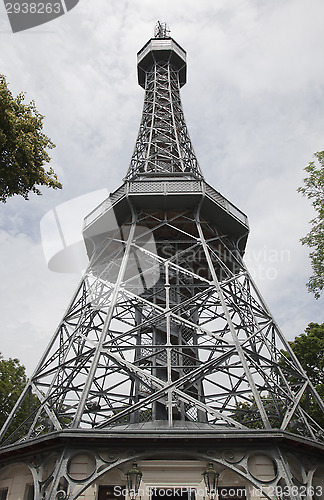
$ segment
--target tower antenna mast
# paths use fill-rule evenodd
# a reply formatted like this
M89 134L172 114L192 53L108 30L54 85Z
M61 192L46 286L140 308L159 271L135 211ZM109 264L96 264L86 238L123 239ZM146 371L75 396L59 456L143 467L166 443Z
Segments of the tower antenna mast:
M169 38L170 36L170 30L165 22L161 23L163 22L158 21L155 27L154 33L154 37L157 38L162 38L160 39Z

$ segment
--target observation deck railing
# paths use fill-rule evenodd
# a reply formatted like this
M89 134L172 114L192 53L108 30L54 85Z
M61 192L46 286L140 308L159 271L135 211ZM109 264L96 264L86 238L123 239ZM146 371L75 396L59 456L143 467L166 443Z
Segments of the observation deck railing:
M126 182L113 193L109 197L86 216L84 220L84 229L85 229L118 202L122 198L127 195L144 195L161 194L165 195L183 194L201 194L208 197L225 211L233 216L248 228L248 219L246 215L222 195L203 180L181 180L177 179L171 180L154 180L132 181Z

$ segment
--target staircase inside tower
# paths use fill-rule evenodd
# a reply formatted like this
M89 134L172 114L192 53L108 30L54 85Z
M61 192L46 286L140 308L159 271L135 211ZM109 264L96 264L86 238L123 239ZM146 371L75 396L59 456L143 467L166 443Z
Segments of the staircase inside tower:
M166 316L157 321L147 325L145 314L142 306L137 313L136 318L139 327L138 336L138 343L141 347L136 353L134 362L145 369L150 371L154 376L168 383L177 381L184 377L183 390L192 397L203 402L204 398L202 381L188 379L192 370L200 366L196 329L192 328L185 324L170 322ZM192 213L182 213L162 211L146 212L146 225L152 233L156 242L157 254L162 259L169 255L169 262L174 262L179 268L191 270L199 264L197 260L186 263L184 256L190 254L189 250L193 243L191 233L194 226L194 217ZM194 299L200 289L191 275L172 271L168 265L167 274L162 267L159 279L152 288L146 290L143 294L145 300L163 309L176 310L179 317L193 324L198 324L198 309ZM151 409L146 413L135 412L131 417L131 422L151 420L182 420L207 422L206 411L197 410L190 405L180 401L172 401L172 406L168 408L168 400L165 395L162 400L153 403ZM134 402L146 397L151 388L146 387L138 380L134 385ZM161 219L161 224L157 224L157 218ZM146 326L142 327L143 322Z

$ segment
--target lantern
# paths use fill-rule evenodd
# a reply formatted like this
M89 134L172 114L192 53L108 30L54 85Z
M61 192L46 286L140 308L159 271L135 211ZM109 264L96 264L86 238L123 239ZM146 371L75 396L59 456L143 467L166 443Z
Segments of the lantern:
M133 465L132 469L129 470L126 475L127 481L127 487L130 498L133 500L135 499L138 493L139 488L142 476L142 472L138 469L136 462L134 462Z
M218 498L218 483L219 473L214 470L213 463L210 462L208 466L202 475L203 475L207 493L210 499Z

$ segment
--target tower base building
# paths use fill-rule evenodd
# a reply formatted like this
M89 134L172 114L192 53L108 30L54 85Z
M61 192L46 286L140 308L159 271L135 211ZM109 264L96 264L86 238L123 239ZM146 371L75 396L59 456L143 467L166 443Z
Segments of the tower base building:
M32 445L21 445L3 451L1 458L3 466L0 478L0 495L10 500L26 500L52 498L94 500L122 500L130 497L127 485L127 475L135 460L142 475L137 497L146 500L165 498L185 500L203 500L208 498L203 475L211 462L216 473L218 499L250 500L259 499L302 499L323 499L324 469L323 450L321 446L312 446L307 440L295 438L284 432L252 431L248 433L239 431L225 432L209 428L208 424L193 425L176 425L171 429L143 424L142 428L124 427L115 431L98 433L68 432L57 433L35 440Z

